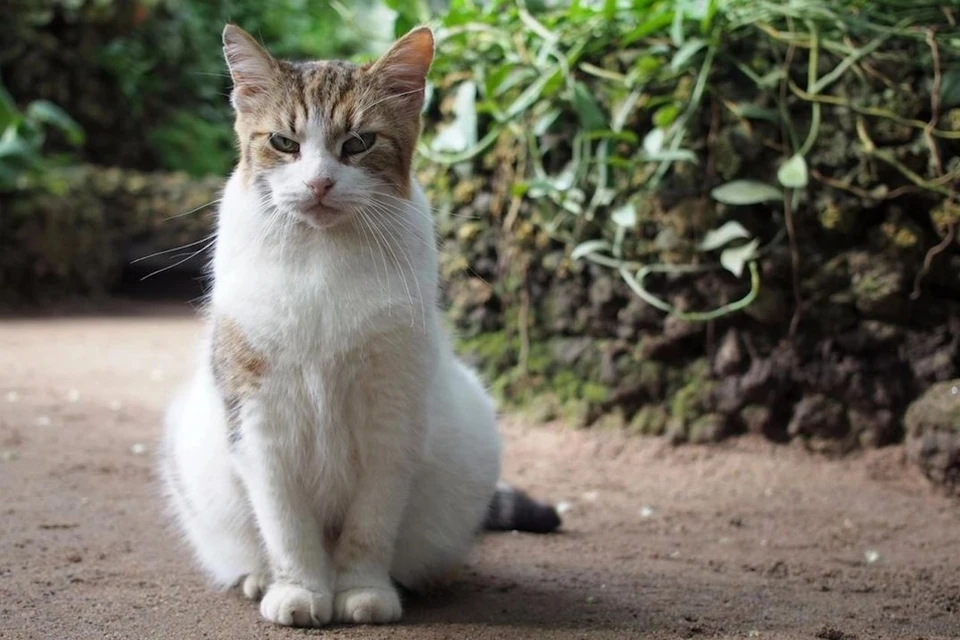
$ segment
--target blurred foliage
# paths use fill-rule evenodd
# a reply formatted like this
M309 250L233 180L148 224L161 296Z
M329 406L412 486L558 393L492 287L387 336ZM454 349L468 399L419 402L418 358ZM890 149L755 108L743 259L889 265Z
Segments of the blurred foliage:
M0 193L28 189L38 187L55 190L58 184L50 170L53 165L69 161L71 157L67 154L50 155L44 151L48 130L58 131L69 145L78 146L84 142L84 132L76 122L58 106L47 101L37 100L30 103L22 112L5 88L0 83Z
M85 158L96 163L144 168L184 169L195 175L228 173L235 157L228 100L229 78L223 64L220 34L226 21L236 22L261 39L279 56L331 58L349 57L377 43L380 34L359 27L356 12L368 9L370 2L353 3L352 9L328 0L279 0L267 3L254 0L15 0L16 6L4 18L10 22L0 48L0 68L10 91L20 102L43 98L61 105L82 124L90 136Z
M492 210L509 230L529 222L571 248L571 257L612 268L637 296L660 310L687 320L710 320L747 307L759 293L758 260L786 239L798 260L797 217L807 230L816 210L828 216L806 239L815 242L826 236L849 243L837 230L864 211L892 202L912 209L909 222L931 229L924 210L944 204L954 211L960 174L960 34L957 13L938 2L875 1L637 0L546 2L452 0L438 31L438 54L432 77L436 96L421 150L428 164L450 166L460 178L491 172L497 179ZM736 297L719 300L704 310L678 308L650 289L649 282L718 270L747 281ZM401 15L412 21L422 10L417 2L396 2ZM917 248L922 238L915 233L896 236ZM855 234L884 220L850 226ZM890 225L900 228L909 221L899 218Z

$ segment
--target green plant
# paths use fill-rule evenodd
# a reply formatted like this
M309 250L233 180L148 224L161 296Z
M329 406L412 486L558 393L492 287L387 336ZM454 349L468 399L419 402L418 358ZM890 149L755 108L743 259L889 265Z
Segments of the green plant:
M229 78L223 63L220 36L225 22L236 22L267 43L278 56L296 58L342 58L375 51L391 36L376 28L381 20L370 20L378 3L368 0L343 5L335 0L112 0L31 0L14 12L4 32L13 36L0 42L0 60L8 88L18 100L45 99L62 105L83 125L90 139L83 158L96 163L151 169L185 170L196 176L210 173L224 175L236 159L231 130L232 115L228 100Z
M83 130L65 111L51 102L38 100L29 103L24 110L19 109L12 97L0 84L0 192L9 192L32 187L56 188L56 182L48 173L50 166L66 159L60 154L50 155L44 147L48 131L52 130L61 134L71 146L80 146L84 140Z
M453 0L438 32L433 114L441 120L420 146L423 157L467 175L492 156L514 183L495 206L507 213L503 228L510 229L521 210L552 237L570 247L571 257L615 270L637 295L663 311L688 320L709 320L743 309L757 297L761 279L757 260L786 239L792 254L796 308L800 310L797 214L812 203L811 192L849 192L874 202L910 194L932 201L956 201L960 165L949 161L960 134L938 120L957 104L960 63L955 14L937 2L864 1L649 0L553 3L549 8L520 0L483 3ZM740 298L703 311L676 308L647 281L707 272L720 270L749 281ZM659 208L686 198L710 200L712 227L699 221L681 229L663 228ZM858 159L836 146L835 136L852 134L855 124ZM741 210L767 212L765 222L728 220ZM731 139L740 136L758 149L745 161ZM839 165L849 174L834 181L822 170ZM898 144L874 142L880 132ZM920 86L922 98L904 87Z

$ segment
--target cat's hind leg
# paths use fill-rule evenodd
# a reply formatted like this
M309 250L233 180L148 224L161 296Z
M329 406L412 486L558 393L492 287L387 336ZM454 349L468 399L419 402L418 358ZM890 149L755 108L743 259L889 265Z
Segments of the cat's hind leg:
M221 400L207 387L201 373L173 401L166 419L166 431L161 462L161 474L168 499L181 530L203 568L217 586L227 588L240 583L244 595L251 599L260 599L269 584L269 574L253 516L241 482L233 471Z
M453 577L480 534L499 475L500 443L494 406L474 373L452 358L445 362L437 379L439 383L432 396L428 446L420 473L414 484L397 540L391 573L393 579L408 589L418 591L441 585Z

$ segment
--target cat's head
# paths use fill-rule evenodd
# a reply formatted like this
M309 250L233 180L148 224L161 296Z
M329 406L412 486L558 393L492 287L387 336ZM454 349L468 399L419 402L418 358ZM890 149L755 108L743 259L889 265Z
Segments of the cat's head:
M224 54L234 83L231 100L237 115L235 125L240 151L239 169L243 180L276 209L319 228L331 227L376 200L409 197L411 164L419 132L426 77L434 53L434 39L427 27L416 28L394 44L377 62L361 66L339 61L290 62L274 58L241 28L228 24L223 33Z

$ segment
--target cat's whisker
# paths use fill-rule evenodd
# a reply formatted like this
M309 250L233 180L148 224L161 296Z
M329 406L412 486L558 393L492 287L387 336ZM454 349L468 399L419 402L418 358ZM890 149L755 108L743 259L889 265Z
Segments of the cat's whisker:
M221 197L201 205L197 207L186 212L169 216L163 219L165 221L174 219L190 215L199 211L207 207L221 202L223 197Z
M169 249L160 251L132 260L129 264L135 264L154 257L178 251L183 249L192 247L208 241L216 236L216 231L199 240L176 247Z
M149 278L174 268L183 264L214 246L216 240L214 239L209 241L209 243L197 251L192 253L172 264L152 272L140 278L141 282Z
M409 204L410 201L390 193L379 191L369 191L371 195L383 196L403 203ZM474 215L469 215L456 213L451 211L445 215L455 218L473 220L480 220L482 216ZM425 212L415 208L416 212L420 215L432 220L431 215L436 216L441 214L441 210L437 207L430 206L430 216ZM389 187L389 183L376 183L371 186L378 187Z
M428 240L414 224L403 217L406 212L399 210L392 210L383 206L382 203L371 202L370 206L375 207L384 214L383 221L391 223L396 231L405 231L429 249L436 246L437 237L435 232L433 235L433 245Z
M386 295L389 293L389 271L386 264L386 260L382 248L378 244L377 250L382 260L384 269L383 281L381 281L379 266L375 255L373 255L375 241L372 237L372 231L368 232L370 223L361 209L358 213L358 220L366 242L371 254L374 264L378 285Z
M424 299L420 284L420 280L416 275L416 271L410 259L407 251L404 251L402 247L397 246L399 253L405 261L409 269L410 276L414 281L417 291L417 295L421 312L421 320L423 324L423 329L426 330L426 311ZM378 219L389 224L391 223L390 219L380 213ZM409 287L404 280L402 280L405 288L410 296ZM411 306L413 303L412 296L410 298ZM399 263L398 270L401 270ZM393 253L392 247L390 252Z
M404 269L396 252L393 244L384 232L375 225L371 225L374 232L383 242L385 247L390 254L398 272L400 273L400 280L411 307L411 327L415 326L415 319L413 315L413 307L414 303L413 296L406 278L403 273ZM400 253L406 261L410 269L409 276L414 279L416 284L422 307L422 294L420 291L418 279L410 261L406 254L401 248ZM372 209L370 212L375 213Z

